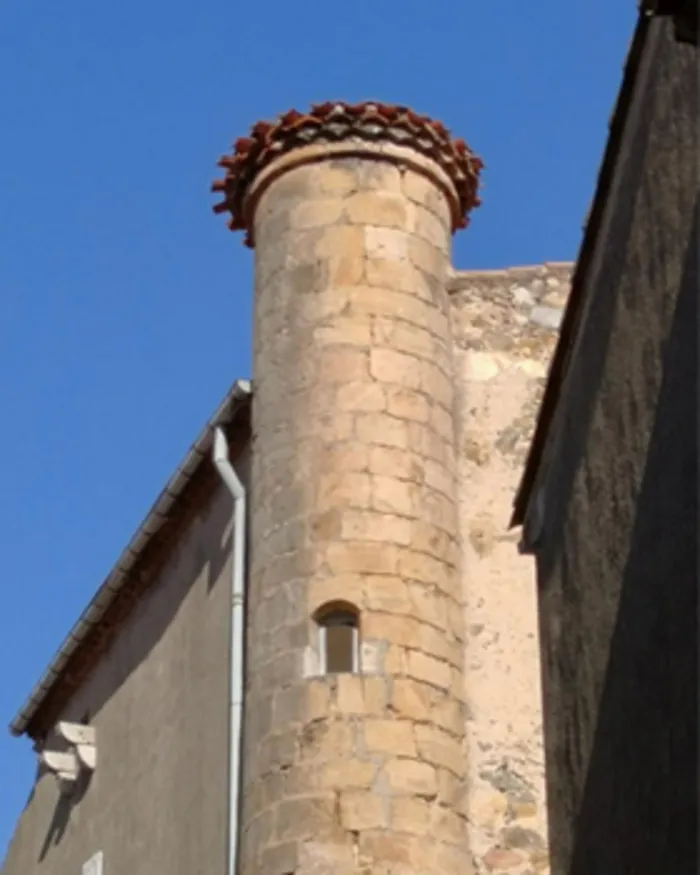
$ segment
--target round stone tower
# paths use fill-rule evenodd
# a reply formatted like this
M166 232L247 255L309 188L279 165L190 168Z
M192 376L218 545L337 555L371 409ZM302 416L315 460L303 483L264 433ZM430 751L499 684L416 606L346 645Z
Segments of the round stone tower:
M230 228L244 230L255 253L253 464L250 492L251 534L240 862L240 875L468 875L471 866L464 825L464 787L463 620L459 588L453 406L454 386L446 280L450 265L450 238L475 204L480 161L440 125L401 106L329 103L256 125L220 163L227 173L213 188L225 197L215 210L231 213Z

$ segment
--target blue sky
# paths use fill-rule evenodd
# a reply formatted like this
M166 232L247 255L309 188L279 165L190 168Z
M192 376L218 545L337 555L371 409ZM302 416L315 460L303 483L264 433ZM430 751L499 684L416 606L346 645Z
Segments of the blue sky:
M602 0L478 3L465 0L355 0L248 3L129 0L108 4L85 0L4 0L0 21L0 377L2 492L3 609L0 613L0 859L30 789L35 765L29 744L2 731L128 540L164 483L234 378L249 375L252 253L210 212L209 182L218 175L215 160L255 121L313 101L377 99L408 104L440 119L486 160L482 207L455 243L454 262L460 268L495 267L575 258L636 12L636 3Z

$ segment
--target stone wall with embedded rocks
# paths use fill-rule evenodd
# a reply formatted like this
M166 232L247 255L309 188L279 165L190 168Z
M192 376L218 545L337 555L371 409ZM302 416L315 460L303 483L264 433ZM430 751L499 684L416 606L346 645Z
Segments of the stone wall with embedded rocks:
M476 873L540 874L549 872L546 827L546 814L536 593L533 559L518 554L519 530L508 531L512 503L525 459L569 287L572 265L567 263L513 268L505 270L454 273L449 283L459 412L457 444L460 488L460 521L463 549L462 579L466 629L465 685L468 710L467 738L468 754L467 806L469 837Z

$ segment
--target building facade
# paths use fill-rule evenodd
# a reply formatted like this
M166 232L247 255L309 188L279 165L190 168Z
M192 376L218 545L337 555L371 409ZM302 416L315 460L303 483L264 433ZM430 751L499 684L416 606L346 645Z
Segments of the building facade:
M233 230L244 230L256 256L253 388L239 382L216 413L17 717L12 731L32 737L41 752L65 752L65 721L94 729L97 765L64 794L55 773L42 766L8 852L3 874L90 872L235 872L239 875L448 875L549 872L533 559L521 555L508 525L510 507L568 292L571 265L555 264L488 272L459 272L451 266L450 241L476 203L479 160L439 125L397 106L328 104L256 126L221 163L227 176L217 185ZM232 617L234 502L210 460L216 436L225 439L246 499L245 679L242 736L230 740L237 699L230 672L240 637Z
M698 416L698 252L699 236L697 3L643 3L628 59L589 222L572 283L571 294L513 520L524 525L524 549L536 556L541 630L552 870L566 875L698 872Z

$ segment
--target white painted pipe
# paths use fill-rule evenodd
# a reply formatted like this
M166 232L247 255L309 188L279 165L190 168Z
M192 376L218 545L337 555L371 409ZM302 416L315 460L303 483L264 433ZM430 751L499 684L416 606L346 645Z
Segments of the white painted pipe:
M245 596L245 579L246 492L229 459L229 448L223 431L218 427L214 431L213 452L213 461L224 483L232 494L234 501L234 520L231 592L231 624L229 662L230 670L230 691L228 818L227 875L236 875L238 848L240 765L243 695Z

